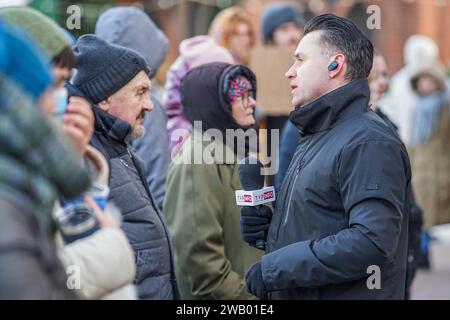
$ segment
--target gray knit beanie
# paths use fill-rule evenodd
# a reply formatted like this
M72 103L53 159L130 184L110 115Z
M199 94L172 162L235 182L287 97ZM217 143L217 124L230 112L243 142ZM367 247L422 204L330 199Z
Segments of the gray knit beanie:
M134 51L121 46L111 44L94 35L84 35L78 39L74 48L74 52L76 57L76 64L77 72L73 80L73 85L79 89L82 93L94 103L98 103L106 99L119 90L135 77L140 71L144 71L148 74L149 70L146 61L141 55Z

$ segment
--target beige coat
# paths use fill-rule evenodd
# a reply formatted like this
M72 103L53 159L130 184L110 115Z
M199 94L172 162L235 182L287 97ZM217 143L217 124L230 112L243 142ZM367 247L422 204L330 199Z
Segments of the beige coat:
M57 235L58 255L64 266L68 277L67 283L70 288L74 290L78 297L82 299L117 299L121 300L136 299L136 291L132 283L134 279L136 270L134 253L126 238L115 230L110 228L103 228L88 237L79 240L67 245L64 245L60 236ZM108 165L105 159L97 150L90 146L88 146L86 157L97 181L107 184L109 172ZM108 205L106 210L113 211L117 209Z
M449 108L445 107L442 112L440 125L437 134L431 138L428 142L408 149L410 157L412 172L412 181L414 190L416 195L416 199L424 214L424 227L427 228L434 225L446 223L450 223L450 119Z
M431 226L450 222L450 111L450 105L445 105L440 116L440 123L437 132L430 140L423 144L408 148L412 170L412 180L417 202L423 210L424 216L424 227L427 228ZM434 77L442 88L445 84L445 78L443 73L438 65L428 65L417 69L411 80L411 87L416 90L416 82L419 74L426 73Z

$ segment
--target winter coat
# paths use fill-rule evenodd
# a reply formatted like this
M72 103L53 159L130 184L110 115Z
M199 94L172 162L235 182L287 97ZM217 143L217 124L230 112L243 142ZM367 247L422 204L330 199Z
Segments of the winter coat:
M89 237L78 240L58 249L58 255L69 275L74 277L78 276L79 278L73 280L74 290L78 297L84 299L108 299L111 297L122 300L136 299L136 293L133 285L130 291L122 290L134 281L136 267L134 261L134 253L127 240L115 230L108 228L99 230Z
M56 248L51 236L42 231L33 213L33 208L25 205L21 199L13 200L8 200L0 196L0 266L1 270L0 277L0 299L76 299L75 293L66 287L66 273L56 253Z
M292 112L290 119L301 132L300 141L278 196L267 240L267 253L262 259L263 278L271 299L404 299L405 291L409 211L407 197L410 186L410 169L408 156L405 147L384 121L368 108L369 92L367 79L359 79L337 89Z
M169 299L178 298L178 290L173 268L172 251L169 235L162 214L158 208L155 201L148 188L146 181L142 162L125 141L126 137L132 128L128 123L105 112L98 107L94 107L95 121L95 131L91 142L93 146L101 152L109 162L110 168L110 175L109 184L110 192L108 200L113 202L120 210L123 216L122 228L125 232L136 256L136 276L135 281L140 299Z
M30 97L13 82L6 77L0 76L0 271L0 299L72 299L77 297L66 285L66 273L58 258L53 238L56 229L51 214L53 205L58 197L72 198L78 196L90 183L88 174L81 164L81 160L63 137L38 110Z
M262 252L250 246L242 240L239 232L240 228L240 208L235 203L235 190L241 190L236 160L232 158L228 163L216 162L212 164L188 164L192 159L193 152L202 152L212 142L208 140L202 142L202 133L194 130L182 147L169 167L168 182L168 191L164 211L174 243L176 260L176 271L182 297L188 299L254 299L253 295L247 292L243 278L248 268L262 256ZM223 150L223 144L218 143L217 148ZM228 148L228 153L233 154L232 150Z
M65 246L59 233L56 239L58 246L58 255L66 269L71 271L70 276L79 277L72 282L74 291L81 299L118 299L123 300L136 299L136 290L132 283L135 277L136 267L134 261L134 253L127 239L115 230L108 228L102 228L90 236L78 240ZM85 162L94 181L99 184L108 185L109 173L108 163L101 153L91 146L87 146L85 156ZM120 216L120 211L115 207L109 204L105 207L105 213L114 217ZM54 211L55 217L59 212L57 205Z
M416 73L412 74L412 88L416 89L414 83L420 74L427 74L433 77L439 85L437 90L440 90L432 95L440 95L441 104L435 116L437 119L434 132L429 139L422 143L413 146L409 146L408 151L411 159L412 173L412 181L416 194L418 204L422 207L424 214L424 220L426 228L439 224L450 223L450 116L450 92L449 88L445 82L445 78L438 65L433 64L420 67ZM425 108L424 101L427 97L418 96L417 101L417 108Z
M413 129L413 114L418 102L418 96L412 87L410 82L413 75L423 64L434 63L438 61L439 53L439 48L433 40L423 35L412 35L406 42L404 49L404 56L405 66L393 76L389 84L389 89L384 99L380 103L380 107L385 114L398 126L399 133L402 140L408 148L411 141L411 133Z

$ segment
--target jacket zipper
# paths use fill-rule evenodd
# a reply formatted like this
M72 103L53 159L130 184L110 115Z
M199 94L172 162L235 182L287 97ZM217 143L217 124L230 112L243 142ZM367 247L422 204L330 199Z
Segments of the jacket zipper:
M168 244L170 259L170 270L172 289L172 295L174 299L179 299L179 290L178 288L176 276L173 271L174 267L174 265L172 247L169 234L165 224L161 216L162 212L160 212L160 211L154 200L147 187L144 187L144 188L148 194L149 199L155 211L164 230L164 231ZM127 151L136 168L137 169L139 175L139 172L136 167L135 160L128 146L126 147Z
M308 150L311 143L311 139L310 139L307 144L303 153L300 159L300 162L298 167L296 170L296 176L295 176L293 184L292 183L291 188L288 200L288 206L286 211L285 218L283 223L283 227L286 226L289 215L293 193L295 186L297 180L300 173L303 168L304 164L304 157L306 154Z
M299 167L299 168L296 169L296 176L295 176L293 184L291 188L289 197L288 201L288 205L286 213L285 218L283 225L284 227L287 223L287 219L288 220L291 203L294 187L296 183L298 177L301 170L301 163Z
M132 154L128 146L127 147L126 149L131 159L134 161L133 155Z

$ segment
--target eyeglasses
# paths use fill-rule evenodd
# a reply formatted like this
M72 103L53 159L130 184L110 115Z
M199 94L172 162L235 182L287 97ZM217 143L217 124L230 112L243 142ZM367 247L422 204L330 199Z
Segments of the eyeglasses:
M247 91L243 94L245 95L238 96L236 99L236 101L240 101L241 102L244 109L248 108L248 107L250 103L250 98L253 98L253 92L251 91Z

